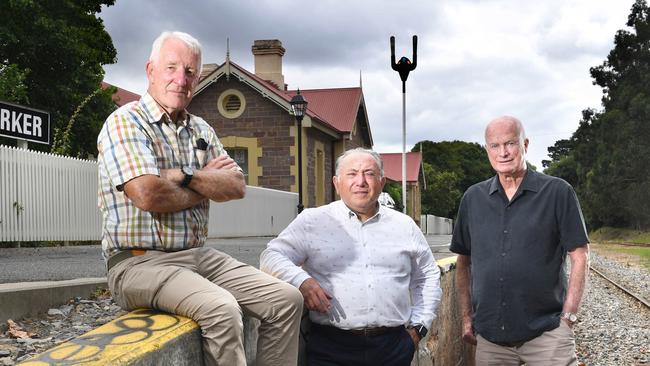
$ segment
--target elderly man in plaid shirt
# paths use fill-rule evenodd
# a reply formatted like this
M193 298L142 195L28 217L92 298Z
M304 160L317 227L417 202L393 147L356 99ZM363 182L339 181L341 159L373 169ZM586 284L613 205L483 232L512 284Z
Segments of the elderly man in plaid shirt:
M245 181L240 168L227 154L212 128L202 119L188 113L185 109L191 100L201 72L201 46L192 36L180 32L164 32L154 42L146 70L149 83L147 92L140 100L121 107L108 117L98 137L99 163L99 206L103 215L103 253L107 263L109 287L116 302L126 310L147 307L193 318L202 328L205 365L245 365L242 317L243 313L260 319L257 365L293 365L297 364L298 336L303 300L299 291L292 286L212 248L205 248L210 199L219 202L242 198L245 193Z

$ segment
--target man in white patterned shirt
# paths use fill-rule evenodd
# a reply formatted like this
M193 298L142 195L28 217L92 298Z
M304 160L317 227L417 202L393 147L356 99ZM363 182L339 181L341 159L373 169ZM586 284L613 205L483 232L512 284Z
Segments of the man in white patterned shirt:
M271 241L261 256L261 269L294 285L303 294L305 305L310 311L311 329L307 343L307 365L360 365L409 366L419 340L424 337L434 318L441 296L440 273L427 242L419 228L410 217L378 204L378 197L384 187L383 162L375 151L358 148L346 152L336 161L336 175L332 181L342 200L320 207L305 210L276 238Z
M243 343L242 313L261 319L257 349L257 365L287 366L297 364L298 338L302 301L300 293L293 287L215 249L203 247L207 234L209 201L225 201L242 198L246 190L242 171L227 154L212 128L202 119L188 113L185 109L191 100L201 72L201 45L190 35L179 32L164 32L154 42L146 68L149 85L147 93L138 101L123 106L108 117L98 138L99 162L99 205L103 215L103 255L107 260L108 284L115 301L127 310L143 307L152 308L193 318L201 327L205 365L246 365Z

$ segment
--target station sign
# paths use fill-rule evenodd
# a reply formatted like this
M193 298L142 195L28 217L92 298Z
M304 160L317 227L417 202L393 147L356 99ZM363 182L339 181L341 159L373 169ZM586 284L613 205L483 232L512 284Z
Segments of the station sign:
M9 103L0 101L0 136L24 140L44 144L50 144L50 115L46 112Z

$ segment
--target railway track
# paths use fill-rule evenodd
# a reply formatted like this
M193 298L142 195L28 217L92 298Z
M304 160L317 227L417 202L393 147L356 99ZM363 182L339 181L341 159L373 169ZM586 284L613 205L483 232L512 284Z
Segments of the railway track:
M645 248L650 247L650 243L642 243L622 242L615 242L609 243L611 242L607 242L603 244L610 245L624 246L631 247L640 247Z
M603 273L603 271L597 269L592 266L591 265L590 270L598 275L619 289L627 295L635 300L639 303L643 304L646 308L650 309L650 302L634 292L628 289L624 286L614 280L610 277Z

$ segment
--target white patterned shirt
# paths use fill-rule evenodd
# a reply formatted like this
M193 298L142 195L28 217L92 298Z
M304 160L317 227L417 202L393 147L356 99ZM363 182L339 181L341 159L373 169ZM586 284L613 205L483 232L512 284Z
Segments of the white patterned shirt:
M421 231L411 218L397 211L381 206L377 214L364 223L340 200L324 206L305 210L276 238L271 241L261 255L260 266L262 270L298 287L308 278L314 278L332 297L332 308L329 315L310 310L310 317L313 322L345 329L370 328L384 326L397 326L409 323L430 326L441 298L440 272L428 244Z

